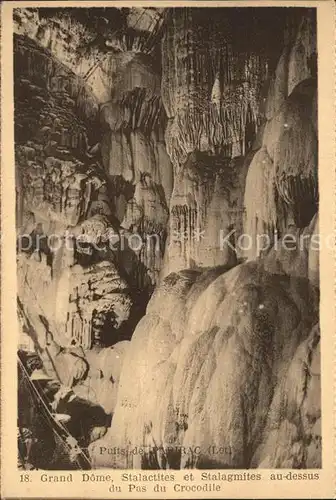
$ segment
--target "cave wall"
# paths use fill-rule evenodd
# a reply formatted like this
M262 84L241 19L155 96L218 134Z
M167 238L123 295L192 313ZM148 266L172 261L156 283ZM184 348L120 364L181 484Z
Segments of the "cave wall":
M15 143L17 194L18 270L19 294L40 335L39 342L44 345L45 329L38 316L43 316L61 345L78 345L88 349L94 344L94 317L104 317L102 329L111 333L103 335L108 345L131 334L138 317L142 312L158 278L165 245L168 202L172 188L172 167L164 146L165 115L160 96L160 77L157 67L157 55L153 53L161 18L142 16L140 31L133 30L138 21L131 11L126 22L125 13L115 8L111 15L104 9L96 9L91 20L79 9L16 9L14 14L15 82ZM129 242L133 232L140 237L133 246ZM40 242L41 251L36 251L36 241ZM122 332L115 333L122 324ZM99 280L108 285L99 286ZM26 292L26 283L32 293ZM56 307L54 297L60 302ZM110 39L111 29L115 35Z
M17 202L16 218L18 239L17 268L19 313L22 342L30 335L50 374L67 385L74 359L80 358L88 369L77 374L75 390L79 395L99 404L109 413L113 411L117 394L118 378L114 368L104 368L103 355L110 361L120 359L158 279L164 252L168 206L173 180L172 167L164 145L165 114L160 97L160 63L157 52L157 40L161 27L161 16L155 12L151 15L142 9L139 16L133 10L107 9L85 9L48 9L15 9L14 14L14 41L15 143Z

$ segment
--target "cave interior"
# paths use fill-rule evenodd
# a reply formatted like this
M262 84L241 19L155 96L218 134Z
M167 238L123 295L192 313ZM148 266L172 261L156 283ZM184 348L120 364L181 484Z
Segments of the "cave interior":
M14 8L14 101L18 310L20 363L25 363L25 375L43 369L53 382L43 383L43 396L58 403L58 412L71 415L71 431L87 451L84 461L94 468L246 468L255 467L312 468L321 467L319 336L319 258L312 238L318 234L318 152L316 11L311 8L222 7L56 8ZM93 449L96 444L106 447L143 447L144 455L96 455ZM77 408L58 390L70 386ZM212 455L208 446L221 444L225 453ZM28 364L29 353L37 354L42 366ZM50 450L50 441L42 436L43 447ZM79 420L86 430L78 432Z

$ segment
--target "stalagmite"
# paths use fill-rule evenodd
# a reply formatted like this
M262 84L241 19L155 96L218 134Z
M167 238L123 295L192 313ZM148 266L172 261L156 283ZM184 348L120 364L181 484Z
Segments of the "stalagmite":
M273 397L273 379L276 387L281 388L287 377L287 368L299 345L309 335L309 326L314 324L316 311L303 299L309 287L307 281L298 294L292 294L290 283L280 277L270 275L254 261L237 267L228 272L219 269L211 275L189 272L188 288L181 297L179 288L186 279L183 273L169 276L153 298L145 318L139 323L128 351L120 381L119 396L112 426L100 446L121 447L127 443L145 447L156 441L157 446L200 447L201 453L188 458L183 454L167 454L168 467L248 467L253 454L262 438L261 434ZM141 467L141 456L128 463L122 456L102 457L92 451L95 466ZM207 452L209 442L225 442L228 448L215 457ZM176 311L181 308L181 337L176 333L174 316L168 316L171 306ZM251 419L252 425L243 432L245 418ZM266 362L264 349L275 354ZM306 431L302 431L298 439L303 443ZM251 456L243 452L247 446L251 451ZM175 284L168 288L169 280ZM242 382L247 390L242 392Z
M246 247L247 245L246 256L250 259L254 259L260 256L263 250L266 251L270 249L273 243L277 226L276 188L275 179L275 168L265 148L262 148L255 154L249 167L246 179L246 183L244 201L246 212L244 227L244 231L247 238Z

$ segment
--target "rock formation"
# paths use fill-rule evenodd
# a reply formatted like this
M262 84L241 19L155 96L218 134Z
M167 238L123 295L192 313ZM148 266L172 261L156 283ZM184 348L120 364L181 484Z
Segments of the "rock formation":
M43 284L37 279L30 279L28 285L37 296L42 285L46 304L30 305L30 315L44 315L61 344L77 344L89 349L94 341L93 330L94 315L106 315L107 328L117 329L128 319L130 308L141 312L158 279L163 257L168 216L168 202L172 189L172 169L163 141L165 118L160 95L160 76L155 68L157 47L153 44L161 28L161 15L155 12L146 20L147 12L138 31L134 31L134 11L127 16L115 8L108 22L103 15L105 11L97 12L96 24L107 22L105 47L112 43L108 36L113 23L116 33L110 50L102 50L96 31L89 19L77 17L76 9L16 9L15 14L15 122L17 189L17 216L19 243L19 270L25 269L24 276L19 275L19 283L41 272ZM98 291L94 282L102 279L107 285ZM122 297L124 313L117 304L119 291ZM121 314L112 312L114 303ZM52 296L57 296L58 305L53 304ZM108 282L116 277L120 284ZM73 23L75 30L68 32Z
M173 468L320 467L321 461L319 340L318 149L316 19L312 9L206 8L179 8L15 9L15 140L17 211L18 304L22 342L38 351L48 371L77 395L113 416L110 430L95 428L90 452L93 467L144 468ZM127 449L138 446L145 449L144 455L99 455L99 446ZM222 449L215 453L211 445Z
M309 467L312 460L318 460L316 452L307 459L303 444L311 438L311 427L304 431L290 419L297 412L284 416L279 398L285 398L287 384L291 386L290 377L298 377L302 365L308 364L309 369L312 358L307 354L309 333L317 318L318 303L312 308L313 299L307 279L267 273L261 261L242 264L229 271L219 267L209 272L185 271L167 277L151 299L147 312L134 333L121 376L117 406L107 440L112 446L127 447L143 446L148 452L148 460L164 468L196 467L201 468L244 468L261 464L261 459L253 458L259 449L264 460L269 459L268 467L285 467L289 466L283 457L267 457L272 446L259 442L265 425L274 425L275 432L285 432L285 419L297 426L293 440L299 449L296 453L288 450L288 458L301 467ZM123 457L114 457L115 461L97 456L97 465L124 467L147 467L142 457L129 455L128 460ZM226 451L215 456L208 451L209 443L223 447ZM182 454L180 449L194 449L201 446L201 454ZM279 412L275 422L267 424L267 419L272 420L272 411ZM319 395L317 387L311 401L318 402ZM305 383L303 378L296 382L300 388ZM303 401L308 396L302 393ZM271 439L266 431L266 439Z

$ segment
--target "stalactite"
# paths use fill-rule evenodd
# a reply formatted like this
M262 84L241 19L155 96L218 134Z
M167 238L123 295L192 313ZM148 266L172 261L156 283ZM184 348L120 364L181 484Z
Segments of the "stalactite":
M70 98L70 102L75 103L81 116L85 119L89 120L96 119L98 110L97 101L90 91L85 87L85 83L81 82L80 78L53 57L49 52L42 48L35 42L27 37L15 34L14 39L14 47L16 55L15 65L21 69L15 73L20 76L21 80L28 77L32 83L45 89L64 99Z
M202 18L201 9L186 9L184 14L177 9L173 9L168 15L167 28L163 43L163 68L162 97L169 119L166 135L167 149L174 165L183 165L191 152L195 150L229 154L233 156L245 155L245 132L248 118L256 131L259 121L259 106L258 101L262 83L267 77L267 56L263 59L253 47L241 49L238 42L232 34L228 21L224 19L222 27L210 14L209 20L217 25L214 38Z
M166 119L160 93L160 80L151 56L127 51L119 56L117 65L119 70L112 93L112 100L102 108L102 119L110 129L104 136L101 149L104 168L111 180L114 187L119 222L123 228L137 233L145 244L140 252L133 252L140 263L134 285L141 289L148 284L148 277L155 286L162 261L162 256L156 254L148 240L155 233L156 237L164 233L168 218L168 205L172 187L172 167L165 149L163 138Z

